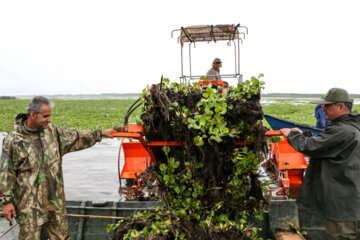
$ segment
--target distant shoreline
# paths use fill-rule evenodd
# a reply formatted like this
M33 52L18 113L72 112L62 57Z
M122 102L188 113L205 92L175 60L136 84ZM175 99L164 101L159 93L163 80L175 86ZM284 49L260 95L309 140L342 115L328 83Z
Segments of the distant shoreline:
M44 94L24 95L4 96L5 98L2 99L9 99L9 97L12 99L31 99L35 96L44 96L51 99L135 99L139 98L140 94L141 93L125 93L121 94L109 93L101 94ZM3 96L0 96L0 101L2 97Z
M141 93L118 93L120 94L112 93L104 93L100 94L48 94L50 95L45 94L42 96L45 96L49 98L62 99L136 99L139 97ZM291 98L319 98L324 96L324 94L315 94L295 93L265 93L267 94L262 94L262 97L270 97ZM0 96L0 100L3 99L30 99L37 95L14 95L12 96ZM350 94L351 97L356 98L360 98L360 94Z

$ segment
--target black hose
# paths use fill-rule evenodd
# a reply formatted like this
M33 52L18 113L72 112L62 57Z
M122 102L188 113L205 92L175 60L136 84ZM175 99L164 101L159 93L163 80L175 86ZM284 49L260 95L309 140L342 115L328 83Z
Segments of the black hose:
M134 107L134 106L138 101L139 103L140 98L138 98L129 108L125 116L124 121L124 125L127 125L128 123L128 119L132 112L138 108L142 103L139 104ZM163 75L161 76L160 89L162 89L163 81Z
M138 108L142 103L141 103L134 107L134 105L140 101L140 98L138 98L129 108L125 116L124 120L124 124L127 125L128 123L128 119L132 112Z
M142 105L142 103L140 103L137 105L132 109L131 110L125 117L125 119L124 124L127 125L128 123L128 118L132 113L132 112L138 108L138 107Z

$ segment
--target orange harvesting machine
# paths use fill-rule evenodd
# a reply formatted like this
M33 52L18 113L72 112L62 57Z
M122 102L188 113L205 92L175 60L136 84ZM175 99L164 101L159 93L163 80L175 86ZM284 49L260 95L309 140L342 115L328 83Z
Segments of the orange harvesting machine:
M154 153L157 151L161 151L161 147L166 146L181 146L183 143L172 141L146 141L144 137L143 125L128 124L127 127L127 131L113 133L113 136L122 138L122 140L119 151L118 163L119 173L119 180L126 179L140 179L137 182L138 186L143 183L139 177L151 164L161 164ZM276 194L281 195L288 197L293 192L296 194L301 185L305 171L308 165L305 156L297 151L289 145L285 136L283 140L277 143L270 143L269 154L266 161L267 165L271 170L276 179L281 186L281 188ZM282 136L281 131L266 131L265 136L269 137L274 136ZM122 149L124 155L123 164L120 163L121 153ZM245 142L237 142L236 145L243 145ZM130 139L126 143L124 139Z

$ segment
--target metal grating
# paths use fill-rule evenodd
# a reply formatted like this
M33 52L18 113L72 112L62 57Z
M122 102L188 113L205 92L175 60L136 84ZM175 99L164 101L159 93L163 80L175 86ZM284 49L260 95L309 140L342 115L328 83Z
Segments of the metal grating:
M239 32L238 28L240 24L236 25L204 25L198 26L182 27L181 30L180 41L183 46L183 42L209 42L214 41L214 42L218 41L239 39Z

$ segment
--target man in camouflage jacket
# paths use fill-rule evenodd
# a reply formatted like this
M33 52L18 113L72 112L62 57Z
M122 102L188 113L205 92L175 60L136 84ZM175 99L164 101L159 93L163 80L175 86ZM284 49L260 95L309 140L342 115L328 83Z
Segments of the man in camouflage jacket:
M12 222L11 215L15 216L20 228L19 239L40 239L41 225L45 225L50 239L70 239L68 229L66 213L63 175L62 166L62 156L67 153L84 149L93 146L96 142L100 142L103 136L112 137L113 129L104 130L81 131L73 129L60 128L50 123L51 110L50 101L44 97L35 97L29 104L26 114L19 114L16 118L16 131L4 138L0 164L0 200L4 206L3 210L6 219Z

